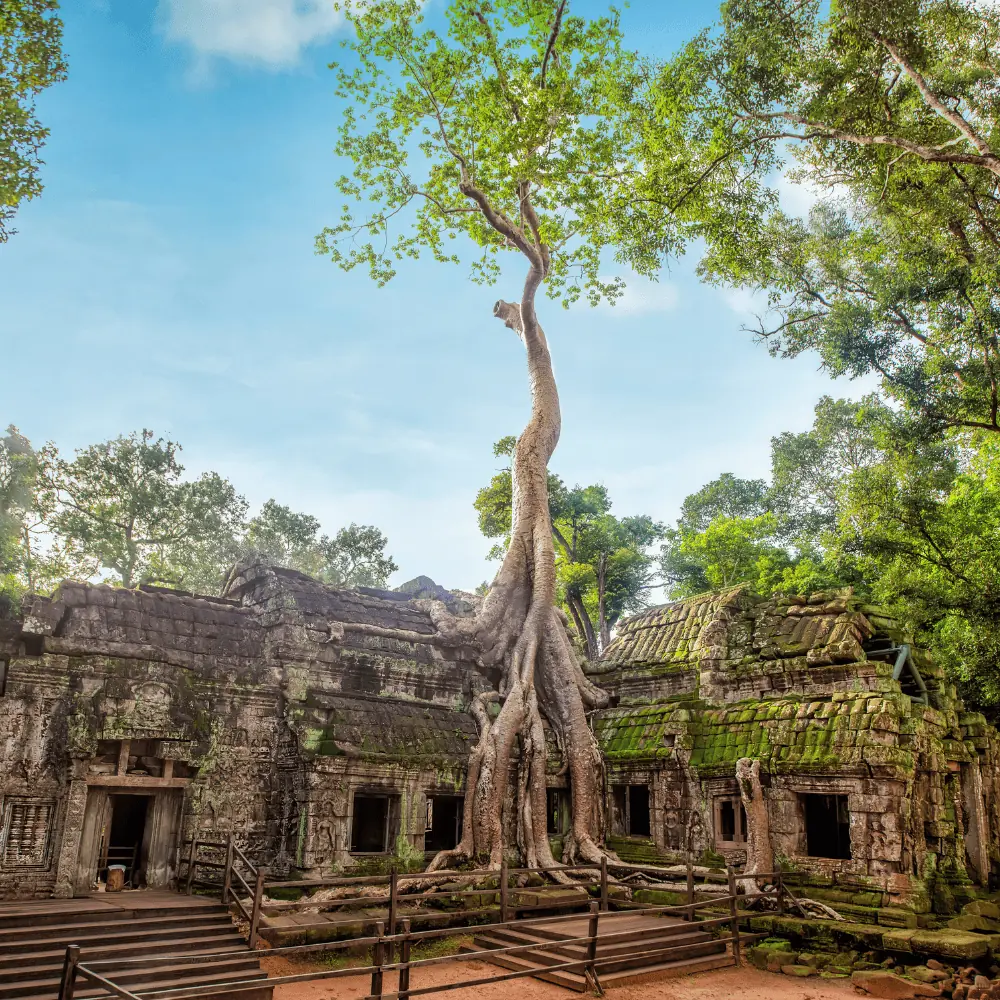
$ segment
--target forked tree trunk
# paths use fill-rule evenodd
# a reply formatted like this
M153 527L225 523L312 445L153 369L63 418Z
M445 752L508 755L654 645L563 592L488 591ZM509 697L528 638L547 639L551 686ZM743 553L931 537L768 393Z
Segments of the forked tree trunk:
M476 638L484 666L501 668L500 690L478 696L472 709L481 733L469 760L463 838L455 850L441 853L431 862L431 871L462 857L476 857L497 869L511 844L504 844L504 807L509 801L516 810L517 849L528 867L546 867L554 864L546 829L546 746L542 719L547 721L564 758L571 794L572 827L564 839L563 860L599 861L603 853L603 762L585 711L607 703L607 696L587 680L573 650L565 617L555 604L555 561L547 491L547 466L560 434L560 408L548 347L534 311L534 296L545 275L542 266L532 264L520 303L497 302L493 313L520 336L526 348L532 402L531 417L517 443L513 458L513 512L510 548L476 619ZM501 705L495 719L489 711L491 700ZM508 787L516 770L516 788Z

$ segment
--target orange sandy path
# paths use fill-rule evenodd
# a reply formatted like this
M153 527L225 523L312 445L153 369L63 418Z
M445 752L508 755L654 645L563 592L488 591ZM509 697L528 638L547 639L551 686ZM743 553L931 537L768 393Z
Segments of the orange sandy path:
M651 983L608 989L608 1000L845 1000L856 995L848 980L800 979L762 972L751 967L718 970ZM450 991L430 997L451 997L457 1000L571 1000L580 994L529 977L516 980ZM368 994L369 976L365 975L277 987L274 1000L355 1000ZM482 977L502 970L478 961L445 963L414 971L410 987L417 987ZM262 966L273 976L301 973L317 967L275 957L262 960ZM386 975L386 989L395 988L395 975Z

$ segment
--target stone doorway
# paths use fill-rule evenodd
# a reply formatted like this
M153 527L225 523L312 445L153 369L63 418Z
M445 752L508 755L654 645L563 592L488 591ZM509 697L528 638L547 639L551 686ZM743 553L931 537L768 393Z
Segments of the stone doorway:
M140 794L109 794L108 822L102 832L97 874L97 880L107 882L109 865L124 865L124 882L133 888L140 888L146 884L146 867L148 844L146 838L148 813L151 796Z
M97 786L89 788L73 890L76 895L92 891L99 882L106 882L108 864L124 864L126 884L132 887L166 888L174 877L183 795L180 789L135 792Z

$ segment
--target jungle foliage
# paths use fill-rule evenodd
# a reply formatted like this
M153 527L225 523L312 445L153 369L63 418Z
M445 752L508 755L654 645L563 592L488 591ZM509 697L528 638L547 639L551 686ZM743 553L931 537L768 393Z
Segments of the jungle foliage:
M144 430L80 449L71 460L62 457L51 443L37 450L12 426L0 441L0 595L7 604L24 592L48 592L64 578L99 579L126 587L153 584L218 595L234 562L253 556L308 573L332 585L384 587L397 566L386 553L387 538L374 526L350 524L331 537L320 532L320 522L312 515L297 513L271 499L248 521L248 503L228 480L213 471L188 479L179 460L181 445Z
M35 102L40 93L66 76L66 64L62 49L62 24L57 14L57 0L5 0L0 6L0 243L6 242L13 233L10 224L21 202L37 196L42 190L40 175L40 154L49 133L37 117Z

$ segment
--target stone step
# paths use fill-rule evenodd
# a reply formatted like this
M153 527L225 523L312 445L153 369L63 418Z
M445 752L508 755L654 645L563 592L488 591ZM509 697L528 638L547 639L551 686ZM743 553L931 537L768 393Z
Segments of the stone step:
M128 921L117 921L108 923L90 922L79 924L57 924L0 931L0 949L19 947L27 943L34 945L46 942L76 943L82 946L86 943L97 943L106 938L139 940L135 935L156 936L167 938L171 936L184 936L185 931L194 928L201 930L232 927L231 919L226 912L208 913L199 910L195 914L153 918L134 918Z
M223 975L239 979L228 974L236 972L245 973L247 978L262 976L258 961L241 956L225 959L214 959L210 965L204 962L167 958L155 965L95 965L94 972L130 991L137 989L148 990L165 988L161 984L196 976L212 978ZM35 978L22 980L4 985L3 992L4 999L34 995L48 989L58 989L60 976L44 974ZM81 977L77 979L82 989L92 984Z
M248 980L264 982L267 974L257 969L248 970L233 970L226 972L212 971L187 974L166 972L155 986L155 992L217 985L223 987L233 983ZM220 991L216 998L208 994L198 1000L271 1000L273 987L262 986L249 986L244 989ZM112 996L104 988L88 982L79 981L73 996L78 1000L103 1000ZM18 1000L57 1000L59 984L46 981L33 992L18 995ZM150 996L154 989L148 986L140 991L143 997Z
M5 983L36 977L44 971L59 974L63 965L66 950L64 946L32 952L26 955L22 953L10 955L0 952L0 987ZM186 959L195 954L207 954L236 951L246 946L244 940L234 929L227 933L212 933L170 941L169 953ZM91 961L102 961L115 958L132 958L141 953L134 942L124 942L111 945L86 948L86 960Z
M129 923L138 918L145 920L160 917L190 917L219 911L219 907L202 904L126 907L96 906L88 901L65 900L55 906L49 901L40 901L35 908L31 903L0 906L0 932L14 931L30 927L42 927L55 924L116 923ZM186 897L178 896L182 901Z

